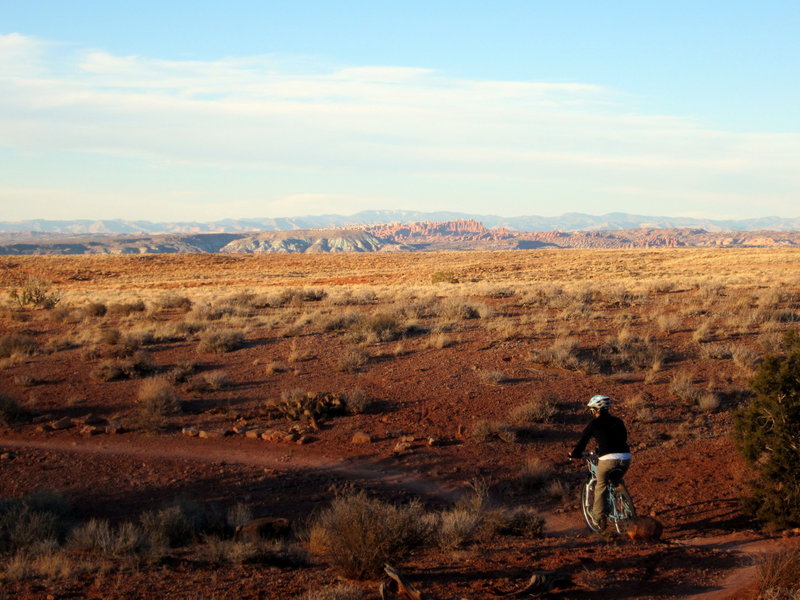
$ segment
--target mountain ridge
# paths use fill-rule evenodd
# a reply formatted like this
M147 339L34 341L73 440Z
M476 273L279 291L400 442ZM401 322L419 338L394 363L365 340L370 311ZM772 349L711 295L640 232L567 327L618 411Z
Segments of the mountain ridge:
M155 222L143 220L103 219L52 220L36 219L21 221L0 221L0 232L25 232L81 234L239 233L257 231L289 231L357 227L369 225L404 224L426 222L479 221L489 229L502 228L518 232L618 230L696 228L711 232L758 231L800 231L800 217L790 218L772 216L749 219L704 219L689 217L661 217L615 212L598 215L572 212L553 217L531 215L512 217L443 211L432 212L397 210L366 210L350 215L325 214L280 218L262 218L224 219L205 222L197 221Z

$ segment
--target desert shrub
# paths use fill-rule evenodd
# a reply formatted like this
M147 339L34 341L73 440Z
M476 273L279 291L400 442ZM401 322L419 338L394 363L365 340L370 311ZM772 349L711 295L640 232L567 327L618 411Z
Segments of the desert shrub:
M505 507L492 510L486 515L486 520L495 532L502 535L523 536L529 538L536 538L541 537L544 531L544 520L534 508L524 506L520 506L515 508L509 508Z
M692 334L692 339L698 343L704 343L709 341L712 337L714 335L715 327L712 320L706 320L699 325Z
M351 584L345 583L339 583L332 586L324 587L317 589L308 591L302 598L302 600L362 600L364 595L361 589Z
M126 378L127 376L127 371L123 362L116 360L107 360L100 363L93 368L91 372L92 377L101 381L114 381Z
M702 392L694 384L694 374L682 372L674 375L670 382L669 388L671 393L677 398L687 405L696 405Z
M453 343L451 339L448 335L443 332L441 332L428 338L425 343L425 347L429 348L442 349L449 346Z
M57 542L63 533L65 515L69 513L71 507L62 495L39 490L20 499L0 499L0 553L12 552L23 549L29 549L46 542Z
M191 309L193 303L189 298L175 293L169 293L163 295L157 299L155 303L158 308L163 309L175 309L187 312Z
M475 422L470 431L469 437L470 441L477 443L482 443L498 440L510 442L518 441L518 431L509 424L485 420L480 420Z
M181 409L181 401L178 395L165 379L150 378L141 383L137 396L137 411L141 426L161 427L165 419L179 413Z
M437 544L441 549L452 550L466 544L474 537L482 523L482 519L479 512L460 507L455 507L450 510L440 513L435 523L436 539Z
M22 356L29 356L34 354L38 350L38 345L35 339L29 335L12 333L0 336L0 358L7 358L15 355Z
M133 523L127 522L114 527L107 520L99 519L92 519L87 522L72 529L67 540L68 546L79 551L95 553L107 557L117 557L146 554L150 549L150 541L142 528Z
M373 402L367 393L362 388L354 388L353 390L346 394L346 408L348 413L353 415L367 413L372 406Z
M90 302L82 307L82 311L86 316L93 317L100 317L105 316L107 312L107 308L106 304L99 302Z
M338 571L344 576L358 579L379 574L386 562L395 564L401 561L412 551L425 542L429 533L424 526L423 509L419 503L413 502L404 506L397 506L367 496L363 491L336 497L329 507L318 513L310 523L308 534L309 547L312 553L321 555Z
M340 371L351 373L360 371L368 362L370 357L368 352L359 347L351 347L342 352L337 361L337 366Z
M15 424L23 420L26 416L26 412L20 405L16 399L4 393L0 392L0 425L8 427Z
M530 492L537 492L542 490L545 485L552 477L554 473L554 468L552 462L536 457L528 459L523 466L518 477L519 483L524 490Z
M457 275L451 271L440 271L434 273L431 277L431 283L433 284L444 283L455 284L459 282Z
M119 316L127 316L133 313L142 312L146 311L146 305L143 300L136 300L131 302L116 303L108 305L108 314Z
M204 374L203 377L209 388L211 390L217 391L230 386L232 382L229 376L224 371L216 370Z
M755 367L760 358L757 352L744 346L736 346L732 352L732 357L735 365L743 369L749 371Z
M175 504L160 510L146 511L140 515L140 524L148 538L150 544L154 547L178 547L186 545L199 539L202 534L218 534L225 530L225 518L206 506L187 501L180 501Z
M197 364L191 361L185 360L181 360L176 363L174 367L168 371L165 377L171 384L183 383L187 382L192 375L197 371Z
M700 409L706 412L712 412L719 408L720 403L720 399L717 393L710 391L699 392L697 400L697 404Z
M529 401L514 408L510 413L510 421L516 425L523 426L528 426L539 423L548 423L553 421L558 412L557 403L557 399L549 395L541 394L535 394Z
M507 382L508 378L502 371L490 369L478 369L476 372L481 382L492 385L498 385Z
M674 313L665 313L658 316L656 320L657 325L660 331L666 333L673 333L681 326L682 322L679 316Z
M745 500L745 508L757 518L781 527L795 527L800 525L800 340L795 332L787 332L786 336L788 351L785 355L765 357L750 384L756 395L734 413L734 439L745 460L754 467L758 479L752 488L750 497Z
M229 352L237 349L243 346L244 342L244 336L241 331L233 329L208 329L200 335L200 340L197 347L197 352L210 352L219 354Z
M265 408L272 417L284 417L290 420L305 420L309 419L320 420L331 417L345 414L347 401L344 395L336 393L319 393L307 392L301 389L283 390L280 399L270 399L265 402Z
M453 297L447 299L440 304L438 308L438 316L445 319L456 321L482 318L482 311L488 308L484 305L474 304L462 298Z
M229 527L234 530L238 527L244 526L253 519L253 514L250 506L241 502L237 502L229 508L226 514L226 522Z
M11 299L20 306L27 306L31 305L41 308L50 309L56 306L60 300L60 294L57 292L49 293L51 284L39 277L33 276L29 276L23 283L21 289L12 289L9 295Z
M208 561L217 566L251 564L267 565L281 567L296 567L308 565L308 555L301 549L284 541L264 541L250 542L224 539L214 535L203 537L202 551Z
M532 360L548 366L573 370L579 370L582 363L580 359L580 349L577 339L568 337L566 338L558 338L548 347L538 350L533 350L531 353Z
M732 358L733 356L734 347L729 344L708 344L701 347L700 354L702 358L723 360Z
M758 566L758 598L766 600L793 600L800 597L800 548L790 548L772 554L768 554L764 556Z

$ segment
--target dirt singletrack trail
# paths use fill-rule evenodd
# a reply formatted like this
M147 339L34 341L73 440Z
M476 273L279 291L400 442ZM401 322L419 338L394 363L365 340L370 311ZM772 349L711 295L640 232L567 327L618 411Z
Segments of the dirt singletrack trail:
M130 457L142 459L169 460L181 460L193 462L237 464L267 468L296 469L315 469L351 479L363 479L390 489L399 489L443 500L451 500L458 495L460 488L441 481L413 476L401 471L386 468L366 459L331 458L302 446L273 448L261 446L251 449L243 446L231 447L230 443L219 444L212 440L188 438L149 440L147 444L142 444L140 439L115 438L30 439L5 437L0 439L0 446L18 449L26 448L56 452Z
M385 466L364 458L331 457L307 447L267 447L259 445L248 448L246 443L232 444L227 439L224 443L214 440L188 438L152 439L142 438L61 438L35 439L3 436L0 440L0 447L19 451L26 449L71 454L134 458L138 460L177 460L208 464L217 463L236 464L274 469L310 469L354 480L362 480L386 489L410 492L444 501L453 501L465 488L447 482L415 475ZM757 574L756 561L759 556L786 547L787 539L763 537L753 533L737 532L728 535L665 540L670 544L691 548L711 548L734 551L738 557L736 566L706 592L684 597L693 600L719 600L748 597L745 592L753 589ZM543 512L548 538L570 538L590 536L580 514L575 511L563 512Z

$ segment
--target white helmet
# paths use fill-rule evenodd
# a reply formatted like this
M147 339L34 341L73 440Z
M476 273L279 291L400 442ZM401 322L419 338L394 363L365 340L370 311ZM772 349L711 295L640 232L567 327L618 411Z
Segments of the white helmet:
M611 404L611 400L609 397L602 395L595 395L588 402L587 406L592 409L602 410L610 408Z

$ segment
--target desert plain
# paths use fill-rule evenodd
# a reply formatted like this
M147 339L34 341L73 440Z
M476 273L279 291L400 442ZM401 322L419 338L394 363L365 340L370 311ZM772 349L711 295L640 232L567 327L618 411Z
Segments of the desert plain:
M557 585L538 594L550 598L749 598L761 594L760 556L796 546L798 537L766 529L742 513L739 500L753 477L731 441L731 413L750 398L749 382L761 358L779 348L783 333L800 324L800 254L792 248L737 249L577 250L291 255L0 256L0 392L4 398L0 439L0 497L16 525L4 521L0 598L185 598L378 599L382 573L349 571L330 531L321 531L336 502L377 502L411 514L418 530L394 564L428 599L489 599L515 595L535 572L551 574ZM596 393L608 394L628 427L634 458L626 480L639 514L652 516L665 527L660 541L596 536L581 519L578 496L586 468L566 459L589 417L584 403ZM40 284L45 302L21 305L8 295L32 283ZM255 540L242 534L258 518L276 529Z

